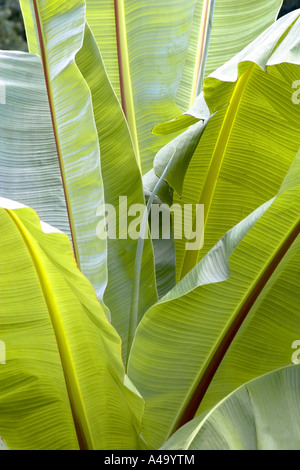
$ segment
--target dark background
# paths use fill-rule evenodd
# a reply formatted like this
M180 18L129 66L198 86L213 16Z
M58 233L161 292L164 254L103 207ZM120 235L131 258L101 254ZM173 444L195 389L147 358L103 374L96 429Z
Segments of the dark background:
M284 2L279 16L282 16L288 13L293 10L300 8L300 0L285 0Z
M27 48L23 23L19 5L19 0L0 0L0 49L5 50L16 50L27 51Z
M26 41L22 18L19 5L19 0L0 0L0 49L5 50L16 50L27 51ZM279 16L281 16L295 9L300 8L300 0L285 0Z

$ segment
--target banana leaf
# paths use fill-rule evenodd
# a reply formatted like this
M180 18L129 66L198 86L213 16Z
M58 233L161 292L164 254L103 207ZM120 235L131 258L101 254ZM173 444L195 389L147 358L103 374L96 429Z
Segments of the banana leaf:
M261 206L227 233L191 271L165 296L146 312L138 328L129 359L128 374L146 401L146 409L143 421L143 434L149 445L154 448L161 446L174 432L196 415L208 410L237 387L258 376L289 364L291 360L291 345L300 333L299 310L300 296L299 281L300 245L300 151L276 197Z
M163 2L155 0L118 0L114 2L107 0L87 0L87 21L93 32L100 50L110 79L126 115L140 165L144 174L151 170L153 159L158 150L170 140L166 136L151 136L151 130L155 125L177 117L191 106L197 93L197 84L207 56L207 70L212 71L237 53L274 21L281 5L281 0L254 0L250 3L231 0L167 0ZM210 36L212 41L208 50Z
M85 23L85 5L83 1L56 2L28 0L20 2L23 12L32 55L17 53L1 53L0 71L2 80L6 85L7 100L5 105L1 106L1 147L0 151L1 167L1 196L17 200L34 207L42 218L70 235L78 265L92 283L101 301L107 281L106 266L106 241L95 237L98 222L97 209L104 201L104 195L100 164L100 152L97 131L94 120L92 102L89 89L75 62L75 55L82 45Z
M2 133L5 144L1 152L3 177L2 195L22 201L34 208L43 219L72 236L68 224L69 202L64 193L73 193L78 216L76 220L81 238L76 237L79 252L86 252L86 265L80 264L82 271L93 283L98 295L113 314L109 317L123 339L123 355L125 360L127 353L128 331L132 307L132 281L137 242L129 237L105 240L98 237L98 229L100 221L100 208L107 204L113 205L119 224L120 196L127 198L127 208L134 204L145 204L141 175L136 159L128 127L121 108L108 79L98 49L91 32L85 23L84 2L53 2L49 10L49 2L26 2L22 5L30 51L40 54L41 63L36 55L6 53L1 64L4 83L9 81L7 105L3 108ZM88 145L92 146L91 131L86 132L86 115L79 105L78 98L73 75L64 75L71 66L68 62L60 73L65 82L59 82L52 59L53 53L66 57L60 47L52 43L47 28L58 28L65 15L68 15L69 33L60 31L61 42L70 35L68 46L72 53L72 65L88 98L88 108L91 112L97 140L93 142L98 155L91 156L87 151ZM138 320L147 308L157 300L153 250L150 240L147 239L143 256L138 311ZM72 158L58 153L56 143L57 139L70 141L72 135ZM51 106L50 90L56 93L62 87L69 89L68 100L54 99ZM77 24L83 46L76 47L72 31ZM63 116L59 122L57 138L51 116L60 112ZM15 139L16 129L12 129L11 121L17 122L19 139ZM62 183L64 161L69 169ZM47 79L48 69L54 71ZM84 145L84 152L80 153L80 145ZM69 118L72 128L67 127ZM86 243L89 236L90 244ZM75 111L78 117L74 118Z
M143 183L127 124L120 105L108 79L98 48L90 28L86 25L83 45L76 57L76 62L91 91L95 119L101 152L100 159L104 190L105 203L113 206L116 216L116 226L119 227L119 223L124 214L132 205L137 204L145 205ZM124 362L128 356L128 342L131 319L135 307L132 303L132 283L138 241L133 239L128 236L122 237L119 230L116 239L107 238L107 259L108 281L104 296L105 304L110 308L112 323L122 337L122 346ZM157 299L157 292L156 285L161 283L165 272L159 269L159 265L165 261L171 253L175 260L175 252L174 245L167 247L167 253L158 239L156 243L156 250L160 254L155 276L155 260L150 236L145 242L141 263L140 290L137 308L138 312L137 323L144 313ZM126 209L121 203L126 197ZM172 276L175 280L175 268L173 267ZM132 218L128 217L128 223Z
M176 241L177 280L182 279L231 227L236 224L267 199L273 197L278 191L283 179L291 164L300 145L299 123L300 119L300 107L293 102L292 97L295 91L293 85L300 75L299 33L300 29L299 9L279 20L236 56L223 66L211 74L204 82L204 91L195 104L191 114L200 117L205 109L203 99L209 108L211 117L190 162L183 184L182 194L174 193L174 202L181 204L205 204L205 234L203 248L189 252L185 248L185 240ZM159 161L160 156L166 157L167 147L155 158L155 170L159 176L166 163ZM186 148L185 138L190 131L186 131L176 138L182 148ZM177 188L181 189L180 182L176 181Z
M250 381L228 396L203 417L196 418L181 428L163 445L162 450L293 450L299 450L300 420L299 394L300 380L300 366L288 366Z
M139 435L144 405L143 400L129 387L121 357L121 340L107 318L90 283L81 273L77 267L68 236L41 222L34 211L1 197L0 202L0 309L1 339L6 345L6 362L0 365L0 435L9 449L18 450L136 449L146 447Z
M281 0L261 0L249 2L237 2L233 0L196 0L193 21L187 54L182 77L176 100L181 109L186 110L192 106L196 97L201 93L203 79L229 60L263 32L269 26L274 22L277 17L282 4Z

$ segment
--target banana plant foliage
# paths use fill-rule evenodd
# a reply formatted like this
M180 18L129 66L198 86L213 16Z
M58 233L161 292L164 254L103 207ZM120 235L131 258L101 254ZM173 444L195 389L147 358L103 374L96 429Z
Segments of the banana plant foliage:
M295 91L294 85L300 75L300 59L297 47L300 23L298 10L279 20L247 47L228 62L210 75L204 82L203 93L195 102L190 114L198 119L202 116L202 120L184 132L156 155L154 162L154 170L159 176L170 157L172 142L181 149L186 150L190 144L190 133L208 119L207 105L212 115L189 165L182 169L175 160L169 168L169 174L166 179L176 191L174 201L178 203L204 204L205 210L204 230L205 234L204 245L201 250L185 251L185 240L178 240L176 248L177 266L177 280L182 279L208 251L226 231L259 205L276 193L300 145L300 136L298 130L300 119L300 107L293 102L292 96ZM180 177L186 173L184 183Z
M244 385L224 399L203 417L196 418L176 432L164 445L161 449L168 450L294 450L299 450L300 414L298 393L300 384L300 366L293 365L274 371L251 381Z
M128 388L121 356L121 340L109 322L91 284L80 272L75 262L71 245L67 236L48 225L41 224L35 212L9 200L0 198L0 225L1 229L0 246L0 306L1 340L6 346L5 365L1 366L0 383L1 436L10 449L74 449L144 448L144 444L139 435L144 405L142 398L135 393L133 387Z
M202 79L232 57L273 23L282 4L282 0L254 0L250 2L237 2L233 0L114 0L87 0L87 20L94 34L102 54L108 75L117 94L122 103L132 135L137 156L144 174L152 168L153 156L169 139L151 135L150 130L157 124L177 117L192 105L201 85Z
M6 168L2 196L22 201L35 209L43 220L70 234L78 264L95 288L99 299L122 337L124 358L128 357L128 340L145 311L164 293L174 285L175 268L173 244L146 241L143 253L139 299L135 300L132 292L137 242L129 239L107 240L95 239L94 234L98 226L103 203L114 205L117 215L125 209L118 196L127 197L127 206L145 203L139 166L144 173L151 168L154 154L169 138L151 135L151 129L155 124L180 115L194 100L199 77L208 62L206 74L225 61L214 53L222 35L230 38L225 58L230 57L274 21L281 4L279 0L256 0L253 6L240 5L236 8L235 2L206 1L131 2L122 2L73 0L69 2L54 0L20 0L30 52L40 56L41 66L37 63L34 78L24 71L23 59L33 71L32 62L39 60L29 55L3 59L1 78L4 83L14 76L14 87L8 86L8 93L23 95L10 109L10 118L22 123L22 128L34 128L34 134L24 132L18 141L4 123L2 159ZM90 28L85 22L85 13L104 58L108 78ZM14 163L10 158L12 146L19 159ZM224 6L232 19L224 22ZM123 111L118 103L117 95L122 102ZM44 158L39 158L42 146ZM212 52L208 50L210 37ZM182 89L188 99L184 101ZM11 187L12 176L16 183ZM37 87L37 97L32 91ZM54 34L58 41L51 41ZM5 165L8 157L11 165ZM10 69L15 61L15 70Z
M299 334L300 176L300 107L293 98L300 75L299 10L273 23L282 2L278 0L254 0L250 3L231 0L137 0L20 0L30 53L0 51L0 245L0 309L1 343L6 345L5 364L0 364L0 435L10 449L154 449L176 445L188 436L216 415L222 427L223 401L215 413L218 402L247 382L291 363L291 346ZM204 206L204 246L198 250L186 250L185 239L163 244L150 239L131 239L120 232L127 209L137 203L148 211L152 200ZM114 209L119 233L115 238L101 236L108 205ZM55 233L38 218L65 233ZM33 208L24 208L12 200Z
M129 239L107 240L95 239L94 234L98 226L103 203L114 205L117 214L124 209L118 196L127 197L127 206L144 203L142 183L139 166L145 171L151 168L155 152L167 140L159 141L151 133L151 128L158 123L181 114L181 110L175 103L185 68L187 51L195 63L184 80L190 91L198 80L200 66L196 50L203 49L207 36L220 35L221 2L181 2L170 0L164 4L156 2L118 2L73 0L69 2L54 0L21 0L29 49L35 56L25 54L11 57L6 53L2 60L1 79L6 84L13 77L13 81L7 88L7 93L14 96L23 95L17 100L7 100L5 116L9 107L10 119L20 123L23 129L30 127L33 131L23 133L18 140L3 121L3 144L1 154L7 172L3 175L2 196L22 201L34 208L42 219L69 234L72 241L78 264L95 288L99 299L122 337L124 357L128 356L129 323L133 330L145 311L164 293L174 285L174 265L171 245L157 247L146 241L143 253L139 299L134 301L132 291L137 241ZM243 6L234 11L229 1L228 8L238 26L233 30L229 23L222 22L224 35L230 29L235 37L228 52L232 55L274 20L282 2L257 0L251 7L251 28L249 24L249 7ZM104 58L108 76L115 87L113 91L107 77L100 54L90 29L85 22L85 13ZM114 69L125 91L122 99L123 111L117 99L120 94L114 74ZM146 35L142 41L130 31L129 25ZM247 34L241 33L241 26L247 21ZM138 73L133 75L137 61L140 65ZM18 160L11 160L11 147ZM260 15L263 4L268 14ZM213 13L216 25L211 27ZM138 124L140 138L135 136ZM139 50L139 43L147 50ZM39 158L42 147L44 158ZM58 41L51 41L54 34Z
M300 291L299 287L300 227L300 151L294 161L276 197L265 203L227 233L189 273L165 296L146 312L138 327L129 360L128 374L144 398L147 404L143 421L143 436L152 447L161 446L176 430L195 416L209 409L230 392L249 380L291 362L291 345L299 333L299 313Z
M134 204L144 204L143 185L125 118L105 72L99 51L85 22L85 3L80 0L73 2L32 2L25 1L22 5L30 50L35 54L13 53L3 52L1 56L0 78L6 84L6 105L0 108L1 118L1 160L4 173L1 180L1 195L23 202L34 208L42 219L70 235L79 267L92 283L100 300L114 313L112 321L122 336L125 356L128 337L128 320L132 315L132 282L137 241L129 238L102 240L96 235L103 211L103 203L113 205L118 216L120 209L120 195L128 207ZM138 312L139 317L157 299L153 250L150 241L146 241L143 255ZM17 122L22 129L19 138L15 140L15 131L11 127L11 122ZM52 30L56 32L58 42L51 42ZM66 17L68 22L62 30L61 23ZM77 23L76 38L72 25ZM120 293L120 297L113 295L116 290ZM76 229L71 230L72 223Z

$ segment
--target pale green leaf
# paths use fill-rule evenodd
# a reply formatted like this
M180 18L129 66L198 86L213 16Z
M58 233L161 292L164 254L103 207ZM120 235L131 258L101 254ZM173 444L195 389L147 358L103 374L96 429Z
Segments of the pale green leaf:
M195 418L179 430L163 445L162 450L274 450L300 450L299 436L300 432L300 409L299 404L300 366L289 366L262 376L247 383L221 401L204 417Z
M204 77L208 76L215 70L230 59L257 37L269 26L274 22L281 7L282 0L242 0L238 2L234 0L195 0L195 8L188 49L181 82L176 98L177 105L184 110L191 108L197 95L197 85L199 74L201 70L201 58L206 60ZM214 2L214 11L211 25L208 21L209 9ZM210 38L207 57L205 57L205 43L207 34L210 34Z
M139 204L145 208L145 203L141 173L137 163L127 124L119 103L109 81L95 40L88 26L86 26L84 42L82 47L76 57L76 63L91 90L94 114L101 152L100 160L104 189L105 204L109 205L115 216L116 229L115 238L108 236L107 243L107 260L108 278L107 285L104 295L104 301L110 310L112 322L122 338L123 357L127 358L129 327L132 314L132 288L134 268L138 241L131 238L128 233L128 227L133 217L127 216L127 212L135 204ZM142 317L144 313L157 299L153 250L150 239L145 241L143 254L138 304L138 322ZM125 217L126 234L120 233L119 226L120 220Z
M257 0L250 2L242 1L237 4L234 0L169 0L160 1L154 0L117 0L113 2L106 0L87 0L87 20L95 36L111 81L125 112L143 174L151 169L154 156L160 148L170 140L162 135L156 136L150 134L155 125L177 118L184 111L190 108L194 101L199 75L201 75L201 60L206 55L202 53L209 44L208 37L211 30L210 48L207 59L207 70L212 71L238 52L274 21L281 4L282 0ZM215 2L215 10L212 29L209 21L209 10Z
M151 131L155 124L174 118L181 114L180 109L174 104L175 95L179 86L181 74L187 48L194 7L194 0L159 2L155 0L135 0L110 2L106 0L87 0L87 20L95 36L109 76L122 104L130 129L138 158L140 162L143 174L152 168L153 159L159 148L168 142L168 138L153 136Z
M41 140L51 142L51 150L52 166L59 164L60 174L56 171L58 193L63 195L68 216L69 229L77 261L82 271L92 283L97 293L98 299L102 298L106 283L106 242L96 238L97 218L96 214L98 206L104 202L104 196L100 165L100 152L97 131L94 120L90 91L75 62L75 56L82 44L85 26L85 2L81 0L20 0L25 23L29 48L30 52L40 55L41 64L39 81L40 89L39 93L44 95L44 114L48 103L49 109L46 123L52 126L46 128L43 122L37 123L38 129L31 130L35 136L42 131ZM27 155L31 152L37 157L34 162L23 161L35 178L38 172L48 173L45 179L52 179L51 168L41 161L41 153L45 152L43 143L34 148L30 141L31 131L22 135L24 148ZM27 128L36 122L37 117L27 116L19 104L14 101L12 111L19 120L18 126L24 124L24 120L29 120ZM24 87L24 92L32 95L31 76L21 72L23 80L14 73L14 80L20 88ZM44 197L38 201L49 211L48 203ZM28 199L17 199L27 204L31 204L31 198L28 194ZM28 186L33 177L29 172L27 186L28 192L32 189ZM9 120L8 107L3 110L5 118ZM53 162L54 145L58 163ZM20 162L15 159L20 155L14 155L15 165L20 167ZM22 61L15 64L20 70L23 66ZM62 195L59 211L63 213ZM56 226L62 226L58 215ZM5 151L9 153L9 140ZM36 183L42 185L42 180Z

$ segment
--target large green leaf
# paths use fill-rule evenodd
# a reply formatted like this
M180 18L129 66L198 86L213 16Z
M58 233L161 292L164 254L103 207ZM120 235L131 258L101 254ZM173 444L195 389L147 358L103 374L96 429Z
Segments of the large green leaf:
M141 175L136 160L127 124L119 104L106 75L99 52L89 29L86 26L83 45L76 57L74 65L85 87L87 82L92 94L92 102L97 131L96 135L101 147L101 160L98 153L98 160L87 154L83 157L75 152L72 161L68 160L70 171L76 178L74 182L67 174L65 185L67 190L76 183L76 193L78 197L78 187L82 189L82 198L77 203L81 216L79 222L86 231L86 237L91 237L91 245L89 249L89 262L94 264L96 270L94 282L99 298L101 299L106 282L105 302L113 313L112 322L123 338L123 354L127 356L128 326L130 322L132 303L132 281L137 241L129 238L119 239L119 232L116 240L108 239L107 267L108 271L106 281L106 242L99 239L97 229L100 222L100 203L111 204L115 209L117 216L116 222L118 227L119 217L119 196L127 199L127 208L136 203L144 204L144 199ZM14 157L14 165L10 164L10 172L4 173L5 184L9 189L8 195L3 187L3 194L25 202L35 208L43 219L67 232L68 220L63 226L61 218L67 219L67 207L61 181L59 161L55 146L55 138L51 123L51 114L47 108L48 99L42 71L36 56L23 55L16 60L15 70L10 70L10 75L17 83L10 91L11 99L8 103L10 115L6 107L4 111L4 124L9 130L11 113L21 129L28 128L28 135L24 132L25 139L18 143ZM157 298L154 273L154 263L151 243L148 239L145 245L138 312L140 318L144 312ZM39 44L36 37L29 28L33 10L27 12L24 6L25 21L27 26L30 50L35 51ZM20 158L31 171L26 173L27 180L21 167L18 177L25 187L22 193L20 185L13 187L9 186L8 182L12 176L16 177L15 170L20 168ZM72 87L73 77L66 77L73 93L74 104L71 108L72 92L69 100L58 104L59 109L63 114L63 104L71 112L76 110L76 89ZM82 137L77 130L85 116L77 108L80 117L77 121L72 118L73 124L74 146L78 146ZM46 26L59 21L60 15L56 9L55 14L49 17L41 15L40 22ZM84 21L82 12L73 9L69 22ZM97 173L100 177L99 161L105 182L103 199L101 181L96 181ZM51 45L45 36L44 41L44 55L51 54ZM24 87L29 96L20 102L11 97L23 93ZM87 176L94 176L90 183L94 186L86 195L83 191L88 189ZM96 207L93 198L101 190L102 199ZM57 87L56 79L49 78L48 88ZM82 271L90 277L90 270L81 266ZM27 106L29 117L24 115L24 100ZM38 142L28 141L28 136L37 138ZM37 96L32 96L32 91L37 87ZM96 282L102 279L101 291ZM10 103L13 99L15 106L11 111ZM46 157L41 160L41 147ZM79 245L85 247L85 237ZM4 63L3 74L7 76ZM86 178L82 169L83 164L85 168ZM79 172L73 174L77 167ZM89 226L86 219L89 215ZM44 188L41 194L40 187ZM100 145L95 143L95 148Z
M138 328L129 361L128 374L146 400L146 411L143 423L143 434L150 445L154 447L160 446L180 426L193 418L204 397L207 404L199 409L199 413L208 409L234 389L251 379L291 362L291 345L300 333L299 322L300 209L300 157L299 153L277 197L270 200L229 231L207 255L183 278L181 282L145 314Z
M292 162L300 144L299 124L300 120L300 107L294 104L292 96L295 91L293 84L300 74L300 56L298 42L300 27L299 10L279 20L244 50L206 79L204 83L204 98L214 116L210 120L190 163L185 179L181 199L175 194L174 201L183 204L205 204L205 235L203 249L186 252L183 240L177 242L177 279L181 279L207 253L229 228L236 224L267 199L277 193L283 178ZM203 99L197 100L199 116L203 107ZM187 131L181 135L183 139Z
M120 105L107 77L96 42L88 26L86 26L84 41L83 45L76 57L76 62L91 91L95 120L97 128L101 152L101 168L104 187L105 203L113 206L116 214L116 227L119 227L120 218L135 204L145 205L143 186L140 170L137 163L128 127ZM134 273L134 268L138 241L133 239L117 230L115 239L108 238L107 242L108 250L107 257L108 281L104 296L105 304L109 307L113 324L121 336L124 361L128 354L128 341L131 318L135 307L132 303L132 289ZM138 305L138 322L144 313L157 299L153 251L150 238L145 241L142 264ZM128 217L129 224L132 217ZM127 202L124 207L125 197Z
M1 83L5 84L5 104L0 104L0 196L9 198L28 204L36 210L41 218L71 236L67 208L51 120L44 77L41 62L36 55L14 52L0 51L0 77Z
M300 414L299 399L300 377L300 366L288 366L255 379L244 385L223 400L217 405L204 417L196 418L177 431L163 446L162 450L176 450L180 449L189 450L300 450L299 436L300 432Z
M237 2L233 0L195 0L195 8L189 44L181 82L176 99L177 103L184 111L193 105L195 98L201 90L197 85L200 72L205 78L240 51L274 22L282 4L282 0L254 0L250 2L246 0ZM209 23L210 9L214 9L212 19ZM209 44L206 44L206 35L210 35ZM205 61L205 71L201 71L203 61Z
M158 138L150 134L151 130L155 124L174 118L180 114L180 110L174 103L175 95L180 83L181 73L187 48L194 7L194 0L158 2L157 0L131 0L127 1L119 0L112 2L108 0L87 0L87 20L95 36L109 76L123 107L131 132L138 159L144 174L151 169L154 155L169 139L165 137Z
M33 206L43 219L69 233L67 208L61 178L59 161L56 149L43 73L38 58L32 55L3 54L2 63L2 75L11 84L7 88L7 102L3 110L3 135L8 134L10 138L3 150L3 194L28 203ZM119 196L127 198L127 208L137 203L144 204L144 199L141 175L136 160L128 128L122 110L107 78L98 49L88 28L86 28L83 47L76 56L76 63L89 86L91 90L93 107L101 150L101 168L105 183L105 203L113 205L117 215L117 227L119 220ZM113 313L112 322L122 336L124 359L127 355L128 330L132 307L132 282L137 240L125 239L108 240L108 251L107 258L108 278L105 293L105 302ZM138 321L147 308L157 300L154 272L154 264L151 241L147 240L145 246L139 296ZM99 256L95 249L105 248L105 243L97 240L97 225L100 219L97 209L93 215L94 223L94 251L90 254ZM12 130L11 122L16 122L23 139L14 140L16 129ZM81 201L81 211L90 203L90 196ZM105 258L103 258L103 266L99 268L99 276L105 274ZM36 36L30 38L32 50L36 45ZM13 154L13 160L7 165L8 155ZM27 23L32 17L27 14ZM40 159L42 148L44 158ZM16 181L15 185L11 185L11 180ZM71 181L66 180L67 187Z
M183 111L189 108L194 99L206 37L210 29L208 12L213 0L117 0L113 2L109 0L87 0L87 20L95 36L111 81L125 111L139 160L144 174L151 169L154 156L161 147L169 141L168 137L151 135L151 130L155 125L177 117ZM233 0L216 0L215 12L211 40L211 51L208 56L208 69L216 68L239 51L274 21L282 0L254 0L250 3L245 1L237 3Z
M139 435L144 404L142 399L123 383L128 383L121 358L121 339L109 323L90 283L80 272L75 262L70 243L67 235L53 232L52 227L40 223L35 212L28 208L21 208L11 201L0 198L0 306L1 340L6 346L5 364L0 364L0 434L10 449L68 450L85 449L133 449L145 447Z
M47 0L21 0L30 51L40 57L16 54L5 55L0 68L3 79L7 84L8 99L5 105L1 107L1 137L4 143L0 151L6 183L11 185L9 191L1 194L32 205L46 221L54 221L56 226L68 233L71 237L77 261L82 271L94 285L98 298L102 298L106 282L106 242L95 237L98 220L96 213L99 205L105 201L100 166L100 153L97 131L94 119L90 91L75 62L75 55L82 45L85 26L85 2L81 0L63 1ZM14 125L18 128L18 137L16 140ZM13 168L17 170L12 178ZM38 105L42 108L37 112ZM34 196L30 194L33 188ZM18 185L22 180L22 187Z
M279 367L283 366L290 362L293 351L293 344L299 335L299 310L300 278L299 267L300 251L299 222L295 226L295 233L297 237L266 284L263 291L254 303L250 313L250 317L239 330L232 342L229 350L225 355L198 409L197 414L209 409L219 400L246 381L250 380L257 376ZM278 218L282 218L281 224L289 223L286 221L294 212L299 221L300 215L299 203L300 199L299 191L300 173L300 150L292 166L280 189L279 195L284 198L291 194L291 204L278 214ZM276 233L269 233L270 241ZM283 243L280 249L282 254L285 248ZM273 224L277 231L277 223L275 219ZM232 261L240 262L239 257ZM258 250L264 249L263 243ZM292 202L294 195L296 196L296 201Z

